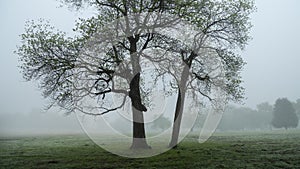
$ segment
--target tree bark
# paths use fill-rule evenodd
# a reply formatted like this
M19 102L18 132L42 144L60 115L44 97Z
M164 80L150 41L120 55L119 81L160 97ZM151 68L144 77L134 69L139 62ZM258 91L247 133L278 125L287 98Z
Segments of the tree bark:
M133 139L132 144L130 148L131 149L150 149L151 147L147 144L145 132L144 123L141 122L141 123L138 121L144 121L143 113L142 112L135 109L133 109ZM139 122L136 122L137 121Z
M130 89L129 96L131 99L132 104L133 122L133 141L131 147L131 149L145 149L152 148L147 144L146 140L146 137L144 124L144 120L143 111L147 111L146 107L142 104L142 102L140 92L140 73L137 73L132 80L130 84Z
M169 147L176 148L178 141L180 130L181 123L183 111L184 101L184 94L180 93L183 91L178 90L178 95L176 105L174 120L173 125L172 136L171 140L169 144Z
M141 70L140 63L140 56L137 52L137 42L139 38L137 35L135 38L131 36L132 37L128 37L128 38L130 42L130 58L131 60L133 77L130 82L130 89L129 96L131 99L132 104L133 130L133 139L131 147L131 149L147 149L152 148L147 144L146 137L144 123L144 117L143 112L147 111L146 107L142 104L142 101L140 91L140 74Z
M180 130L181 123L182 119L184 105L186 90L186 85L188 77L188 73L189 71L188 67L185 67L182 73L179 87L177 99L175 112L173 126L172 136L171 140L169 144L169 147L176 148L177 146Z

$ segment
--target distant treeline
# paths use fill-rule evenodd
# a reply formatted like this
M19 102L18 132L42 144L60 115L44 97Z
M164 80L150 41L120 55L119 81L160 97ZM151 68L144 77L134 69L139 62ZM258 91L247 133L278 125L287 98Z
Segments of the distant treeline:
M272 130L276 128L294 128L298 127L298 120L300 116L300 99L293 102L285 98L280 98L273 104L265 102L259 104L254 108L244 107L229 105L226 109L220 122L218 126L217 131L229 131L260 130ZM193 125L192 131L198 132L202 127L207 116L208 111L204 109L196 117L194 112L186 113L188 115L183 118L182 129L189 129ZM147 131L154 132L163 131L172 127L172 116L166 116L164 115L150 123L145 124ZM118 131L124 133L128 133L132 128L130 120L127 120L123 118L118 118L109 125L114 128ZM190 124L195 121L194 125ZM197 117L196 120L193 118Z
M300 116L300 99L296 100L295 102L291 102L284 98L282 99L278 99L274 105L269 104L271 103L265 102L257 105L255 110L248 107L244 107L228 106L218 127L218 131L224 131L245 130L270 130L275 128L285 128L285 123L287 128L294 128L298 126L298 119ZM289 105L285 106L280 104L279 100L285 100L286 102L290 102L293 108L288 108ZM281 115L279 117L275 117L273 113L278 110ZM290 114L294 112L297 116L289 118ZM275 124L273 123L280 123L279 126Z

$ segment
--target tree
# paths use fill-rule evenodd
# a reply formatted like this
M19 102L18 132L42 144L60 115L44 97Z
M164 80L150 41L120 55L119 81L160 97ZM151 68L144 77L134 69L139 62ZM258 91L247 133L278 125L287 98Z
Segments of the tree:
M273 108L274 107L267 102L262 102L264 103L261 103L256 106L258 111L261 112L268 112L266 113L272 112Z
M142 70L141 59L143 56L151 61L160 61L143 54L146 49L159 46L168 38L160 34L155 33L154 29L164 27L172 27L173 23L177 18L171 18L161 17L162 14L169 13L181 17L181 14L177 12L179 8L193 5L192 1L171 1L159 0L155 1L143 0L135 1L113 0L97 0L93 1L81 0L66 0L62 2L72 8L78 9L82 9L86 6L92 6L98 12L97 15L87 19L80 19L75 28L76 36L68 38L65 32L57 31L47 23L28 22L26 26L26 31L22 36L22 45L18 48L17 52L21 57L21 70L26 80L37 80L45 98L49 98L51 102L50 107L57 105L69 112L78 111L91 116L98 116L113 112L123 107L128 98L132 102L133 125L133 140L131 148L149 148L146 139L143 112L147 111L145 100L147 93L141 89L141 74ZM123 101L117 107L110 107L108 96L113 93L118 94ZM93 100L100 105L94 106L85 106L86 100ZM115 79L123 79L122 83L118 84ZM157 13L157 16L153 16L152 13Z
M28 80L38 80L44 96L52 101L49 107L57 105L71 112L78 111L88 115L97 116L112 112L124 106L127 99L131 99L133 119L133 142L131 148L149 148L146 139L143 112L148 111L145 102L148 93L141 89L141 75L142 69L141 58L146 58L153 62L167 63L156 57L145 55L144 51L150 48L157 48L166 49L177 55L186 66L181 71L177 80L178 96L174 120L172 140L170 146L177 144L185 97L188 89L195 91L212 101L218 102L208 95L219 80L226 79L221 87L226 93L228 99L238 100L242 97L243 89L240 85L241 81L239 74L243 64L242 60L235 52L237 48L243 48L249 38L248 33L250 26L248 19L253 7L252 1L248 0L231 1L203 0L171 1L159 0L155 1L145 0L130 1L118 0L97 0L93 1L81 0L65 0L64 3L79 10L89 4L97 10L97 16L87 19L80 19L75 30L78 34L74 37L67 37L65 33L58 31L53 31L54 28L47 24L37 24L33 22L29 22L26 28L26 32L22 36L22 45L17 52L21 57L23 76ZM196 42L194 46L184 45L180 42L162 34L155 33L154 29L172 27L177 20L177 17L161 17L167 13L179 17L195 25L200 30L189 44ZM216 77L208 73L221 66L212 67L208 70L203 69L210 66L214 63L206 64L206 56L217 56L223 64L224 76ZM108 96L113 93L120 94L123 101L117 107L110 107ZM99 106L84 106L85 100L96 100ZM116 83L116 77L123 79L122 85ZM205 56L200 54L201 49L205 50ZM159 14L153 17L152 12ZM188 83L187 76L192 79ZM191 75L186 76L191 69Z
M300 99L297 99L295 104L294 102L293 104L295 109L297 114L298 114L299 117L300 115Z
M152 125L151 128L156 129L164 130L170 127L171 125L171 123L169 119L163 116L160 117L156 119L155 120Z
M261 127L269 127L267 128L271 129L271 122L272 118L273 106L271 105L267 102L262 102L264 103L261 103L257 105L258 117L260 117L261 120L260 120L263 126Z
M288 99L284 98L280 98L276 100L274 107L273 114L272 125L276 128L285 128L286 130L289 128L295 128L298 126L298 122L299 120L295 112L295 110L292 104Z
M218 129L225 131L237 131L242 130L240 131L255 129L261 128L261 123L260 121L261 119L258 113L254 110L250 108L246 107L242 107L228 106L228 107L224 113L220 123L219 124Z
M221 104L219 100L210 96L212 88L217 88L221 90L225 96L222 96L226 102L230 100L237 101L243 99L243 88L241 82L240 72L244 64L242 59L235 50L244 48L250 38L249 33L251 26L249 19L249 15L254 11L254 5L252 0L227 1L207 0L205 1L193 1L191 6L178 6L175 13L195 25L199 31L194 35L190 46L182 45L178 48L174 48L174 52L178 54L186 66L182 70L177 81L178 94L174 116L174 120L172 137L169 146L174 147L177 145L186 94L190 89L195 100L199 100L198 95L202 96L215 104ZM216 69L220 71L218 75L213 75ZM207 59L210 55L211 62Z
M247 107L242 107L228 106L225 111L219 124L218 129L223 130L254 130L265 130L270 128L270 123L272 119L272 113L273 109L271 105L267 102L263 102L263 103L257 105L257 110Z

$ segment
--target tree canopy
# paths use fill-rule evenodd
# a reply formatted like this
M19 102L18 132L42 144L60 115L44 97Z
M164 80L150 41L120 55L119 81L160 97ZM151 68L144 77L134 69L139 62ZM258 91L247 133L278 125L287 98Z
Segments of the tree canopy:
M79 19L75 28L76 36L68 37L66 33L56 30L48 23L41 20L37 22L29 21L25 27L25 33L21 35L22 44L17 51L20 56L21 70L26 80L33 80L37 81L45 97L52 101L49 107L56 105L70 112L78 111L85 114L96 116L113 112L123 107L127 100L131 101L133 124L133 141L132 148L148 148L144 126L144 112L148 111L146 102L151 90L145 91L143 87L142 73L145 66L141 59L146 59L153 63L161 64L158 69L165 69L154 75L161 77L170 73L168 65L179 70L179 75L175 76L175 83L169 83L172 87L177 86L178 99L174 122L179 119L178 123L174 123L175 132L179 132L181 117L184 104L185 92L191 91L193 99L198 100L200 96L216 102L211 94L212 88L216 87L222 91L226 100L241 100L243 96L240 73L244 64L243 59L238 55L238 50L243 49L249 40L249 31L251 27L249 16L254 9L253 0L240 0L236 1L220 0L192 0L182 1L174 0L170 1L162 0L135 0L131 1L117 0L97 0L93 1L81 0L66 0L61 2L71 8L82 9L87 6L93 7L98 13L89 19ZM122 101L117 105L111 103L111 94L117 94ZM165 52L149 52L149 50L156 51L162 50L168 52L172 58L163 58ZM191 28L181 23L188 23L195 26L195 30L184 30L183 27ZM175 30L179 27L182 33L165 32L160 29ZM95 105L85 105L93 100ZM220 73L214 74L218 68ZM181 62L184 66L179 68Z
M290 128L295 128L298 126L298 122L299 120L295 112L295 110L292 104L288 99L284 98L281 98L277 99L274 106L273 115L272 125L276 128L283 128L287 129Z

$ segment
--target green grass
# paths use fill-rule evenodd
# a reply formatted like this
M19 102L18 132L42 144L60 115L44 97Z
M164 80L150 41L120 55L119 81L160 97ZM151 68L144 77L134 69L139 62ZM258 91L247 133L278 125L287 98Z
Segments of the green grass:
M300 168L300 132L296 131L292 132L271 132L257 133L253 132L239 133L216 134L205 143L199 145L196 135L190 135L175 149L154 157L141 159L132 159L118 156L105 151L96 145L87 137L83 135L38 136L34 137L4 137L0 138L0 168L107 168L196 168L290 168Z

